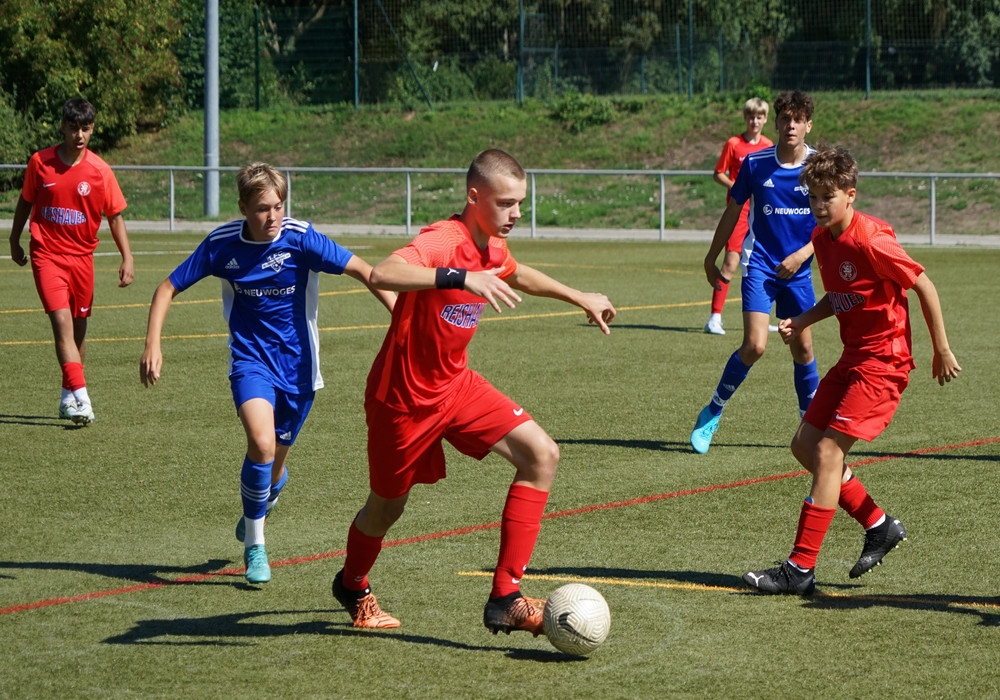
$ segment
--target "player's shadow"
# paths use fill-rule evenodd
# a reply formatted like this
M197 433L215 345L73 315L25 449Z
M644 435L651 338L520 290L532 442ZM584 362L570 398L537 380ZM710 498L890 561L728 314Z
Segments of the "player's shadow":
M1000 596L963 596L924 594L863 595L864 584L826 582L819 579L816 594L809 598L800 598L806 607L825 610L862 610L880 607L891 607L914 611L926 611L979 616L979 624L990 627L1000 627ZM730 588L747 595L760 595L748 589L739 576L713 572L695 571L643 570L597 567L551 567L532 571L537 575L565 576L589 580L606 579L609 585L614 585L614 580L664 582L722 588Z
M663 452L678 452L695 454L689 442L645 440L637 439L589 438L582 439L563 438L554 438L559 445L589 445ZM780 449L788 450L788 443L775 444L757 443L735 443L713 442L713 447L742 447Z
M926 611L975 616L979 617L979 625L990 627L1000 627L1000 596L962 596L927 594L854 595L822 595L822 588L829 588L819 581L819 587L815 595L806 603L805 607L826 610L866 610L879 607L896 608L912 611Z
M138 621L129 631L103 639L103 643L120 645L220 646L253 646L269 638L307 634L362 639L382 639L411 644L429 645L462 651L502 653L512 658L544 662L577 660L551 648L529 649L500 646L471 644L443 638L410 634L397 630L359 630L352 627L345 611L341 609L321 610L286 610L231 613L199 618L168 618ZM286 616L307 617L312 619L282 619Z
M744 587L739 576L702 571L641 570L603 567L550 567L545 569L532 569L531 573L538 575L564 576L585 579L607 579L610 585L613 580L667 582L725 588L739 588Z
M50 416L20 415L12 414L0 414L0 424L33 426L36 427L47 427L58 428L64 430L79 430L88 426L82 425L78 425L68 421Z
M233 566L233 562L221 559L210 559L204 563L191 566L166 566L139 564L119 564L101 563L40 561L30 562L0 561L0 571L11 569L79 572L114 579L131 581L144 584L182 584L191 583L225 585L233 585L231 581L216 579L214 575L221 574L220 568ZM187 582L176 578L187 576L207 576L211 577ZM15 577L4 574L8 579Z
M623 331L630 330L644 330L661 331L681 333L704 333L703 327L666 326L655 324L630 324L613 322L608 326L614 330L619 330Z

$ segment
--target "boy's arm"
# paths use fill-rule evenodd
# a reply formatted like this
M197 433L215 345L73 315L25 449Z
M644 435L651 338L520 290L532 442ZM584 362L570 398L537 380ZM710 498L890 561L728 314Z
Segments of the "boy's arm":
M604 294L578 291L527 265L519 264L515 272L506 281L515 289L536 296L558 299L576 305L585 311L589 322L597 325L606 336L611 332L607 325L616 317L616 311L610 301Z
M134 281L134 261L131 250L123 215L119 213L115 215L108 217L108 223L115 243L122 257L122 262L119 269L119 287L127 287Z
M377 289L371 285L371 278L372 266L364 260L355 254L350 260L344 270L344 273L364 284L379 301L391 312L397 299L395 292Z
M945 329L942 310L936 288L925 273L921 273L914 284L913 289L919 298L922 312L930 334L933 350L932 376L943 386L945 382L957 377L961 369L949 346Z
M12 261L18 265L23 266L27 263L28 259L20 242L21 235L24 227L29 218L33 206L31 202L27 202L21 194L18 199L14 214L9 242L10 243L11 257Z
M148 319L145 346L140 362L140 379L143 385L149 387L154 386L159 378L162 365L161 338L163 324L173 298L178 294L169 277L156 288L151 304Z
M805 329L810 326L834 315L833 308L829 300L829 294L825 294L814 306L797 316L781 320L778 325L778 329L783 341L787 344Z
M733 180L724 172L714 171L713 176L713 180L727 189L731 188L733 184Z
M377 289L401 292L437 288L438 269L410 264L401 256L393 254L372 268L370 278L371 286ZM462 288L487 300L496 312L501 313L500 302L513 309L521 300L508 283L498 277L501 267L489 271L466 272ZM458 275L458 270L450 270Z
M781 279L790 279L798 270L801 266L814 252L814 247L811 239L807 244L787 257L780 263L776 269L777 277Z
M713 239L704 261L704 268L708 282L714 289L721 289L720 282L730 282L722 276L716 263L719 256L732 234L739 219L743 206L731 199L728 203L714 233Z

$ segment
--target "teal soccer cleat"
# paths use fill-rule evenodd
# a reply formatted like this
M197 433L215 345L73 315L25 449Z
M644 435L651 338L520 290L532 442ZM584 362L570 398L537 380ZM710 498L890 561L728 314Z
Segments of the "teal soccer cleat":
M713 437L718 428L720 416L713 415L710 411L710 407L707 406L702 409L697 418L695 427L690 436L690 443L695 452L699 454L704 454L708 452Z
M246 568L245 575L246 580L250 583L265 583L271 580L271 573L264 545L255 545L244 550L244 560Z

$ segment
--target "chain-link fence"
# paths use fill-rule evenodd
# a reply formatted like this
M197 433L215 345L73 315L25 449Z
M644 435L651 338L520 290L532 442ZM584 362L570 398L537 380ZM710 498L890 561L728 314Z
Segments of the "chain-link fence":
M393 102L433 104L463 100L547 98L570 91L607 95L743 91L757 85L780 89L876 91L951 86L986 87L996 84L1000 62L1000 8L994 0L732 0L552 0L534 3L523 0L442 0L424 3L400 0L342 0L338 2L264 4L259 7L253 32L260 57L275 71L279 79L257 84L257 91L282 90L297 103L313 104L352 101L357 105Z

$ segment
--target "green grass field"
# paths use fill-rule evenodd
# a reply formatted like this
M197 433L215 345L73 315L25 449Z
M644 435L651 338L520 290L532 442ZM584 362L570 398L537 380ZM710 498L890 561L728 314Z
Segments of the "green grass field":
M218 283L206 280L177 298L164 327L164 378L154 390L139 385L138 366L151 291L198 242L198 236L132 233L138 279L129 289L116 289L117 256L109 239L102 244L85 367L98 421L83 429L55 419L60 382L49 328L26 269L0 265L0 456L6 476L0 506L0 698L263 697L551 698L556 697L999 697L1000 643L1000 424L997 406L997 271L1000 250L913 248L942 297L951 344L965 371L944 389L930 378L930 340L913 296L916 369L893 424L873 444L859 443L849 459L878 502L906 524L910 537L872 573L853 581L847 575L864 541L857 523L838 513L820 556L814 598L757 596L741 586L740 574L787 556L808 482L787 449L798 420L787 352L776 337L728 408L710 453L696 456L686 444L696 414L710 397L726 359L741 341L736 290L726 310L727 337L704 335L710 291L700 271L704 245L520 240L511 243L515 257L577 287L608 293L620 311L611 336L603 337L572 307L530 296L515 310L487 317L470 350L471 364L526 407L560 444L563 458L524 592L540 598L565 581L584 581L604 593L613 615L608 641L587 660L565 657L540 637L489 635L480 622L498 542L497 522L513 469L494 455L479 463L449 450L449 478L432 487L417 487L371 576L380 604L403 621L399 631L355 631L330 595L330 580L341 564L348 525L367 493L362 386L389 317L349 278L323 278L320 323L326 384L289 460L291 481L266 529L274 579L262 587L246 585L233 529L240 511L238 478L244 443L226 380L227 354ZM341 238L341 242L374 263L400 245L401 238ZM840 354L835 320L815 332L819 368L825 371Z

